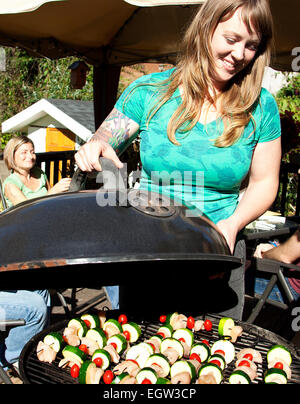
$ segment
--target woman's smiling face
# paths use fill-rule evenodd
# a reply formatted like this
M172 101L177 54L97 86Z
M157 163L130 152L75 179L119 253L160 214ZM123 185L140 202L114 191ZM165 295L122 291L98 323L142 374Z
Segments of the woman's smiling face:
M30 143L26 143L22 145L15 151L14 158L14 160L16 165L19 169L23 169L28 170L32 169L35 164L36 160L36 157L33 145Z
M215 64L215 70L212 78L215 87L217 91L221 91L229 80L248 65L253 59L259 46L260 42L259 36L251 26L251 33L242 18L241 9L237 9L233 15L228 19L219 23L216 28L213 34L211 44L212 52Z

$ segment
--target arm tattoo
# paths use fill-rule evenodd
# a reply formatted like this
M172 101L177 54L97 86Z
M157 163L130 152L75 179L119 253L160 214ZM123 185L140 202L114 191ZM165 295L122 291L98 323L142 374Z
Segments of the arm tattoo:
M132 121L126 116L115 109L112 110L112 111L98 129L94 135L110 144L117 153L123 150L127 143L134 133L132 129Z

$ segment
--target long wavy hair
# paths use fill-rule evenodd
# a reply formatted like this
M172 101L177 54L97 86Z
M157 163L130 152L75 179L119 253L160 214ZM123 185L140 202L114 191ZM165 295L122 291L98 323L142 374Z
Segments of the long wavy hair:
M187 30L184 37L177 67L167 82L160 83L160 89L161 95L158 102L150 112L148 118L149 122L159 108L169 100L180 85L184 95L181 103L170 119L167 130L170 141L175 144L180 144L176 139L176 130L187 132L198 122L205 99L214 106L217 100L220 107L219 115L224 124L224 132L215 140L215 147L228 147L235 143L240 137L245 127L252 118L255 128L255 123L252 116L253 109L259 99L265 67L269 65L272 51L273 22L268 0L207 0L199 9ZM241 11L241 16L250 33L253 28L260 38L260 43L254 58L249 64L229 81L225 89L219 94L212 92L213 86L212 79L215 65L211 47L211 40L218 23L229 19L239 7Z

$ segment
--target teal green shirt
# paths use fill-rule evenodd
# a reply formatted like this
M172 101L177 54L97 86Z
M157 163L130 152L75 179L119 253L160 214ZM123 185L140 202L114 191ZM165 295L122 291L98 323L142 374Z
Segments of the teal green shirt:
M35 190L34 191L25 186L21 179L19 178L17 174L13 173L11 174L4 180L3 185L3 191L5 191L5 186L8 182L9 183L16 185L22 192L27 199L31 199L42 196L45 196L48 192L46 184L47 184L47 177L45 173L38 167L34 167L35 173L35 174L39 179L40 177L40 183L37 189ZM13 206L9 199L5 198L8 207L9 207Z
M161 81L167 79L173 69L160 73L155 73L140 77L126 89L116 103L115 108L140 125L140 154L142 165L141 188L155 192L161 193L191 208L196 208L202 212L215 223L232 215L238 203L240 186L249 171L254 148L258 142L272 141L281 135L279 112L274 97L265 89L261 90L260 99L253 112L256 126L250 121L239 140L230 147L220 148L214 146L214 141L223 131L223 123L219 120L211 122L205 125L197 123L194 128L187 133L177 133L176 138L179 142L180 146L175 145L169 141L167 134L167 126L170 118L182 100L178 89L169 101L155 114L147 125L148 114L158 98L158 88L150 85L136 86L142 83L147 84Z

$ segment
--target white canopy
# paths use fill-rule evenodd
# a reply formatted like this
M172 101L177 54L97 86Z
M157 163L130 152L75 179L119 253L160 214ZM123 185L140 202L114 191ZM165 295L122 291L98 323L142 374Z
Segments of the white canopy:
M0 0L0 45L9 46L17 46L26 49L35 55L57 58L73 55L77 55L93 65L118 65L131 64L145 61L166 62L174 61L184 29L198 7L204 0L71 0ZM275 23L275 42L276 54L272 61L272 67L281 70L292 71L293 49L300 46L299 0L270 0Z

